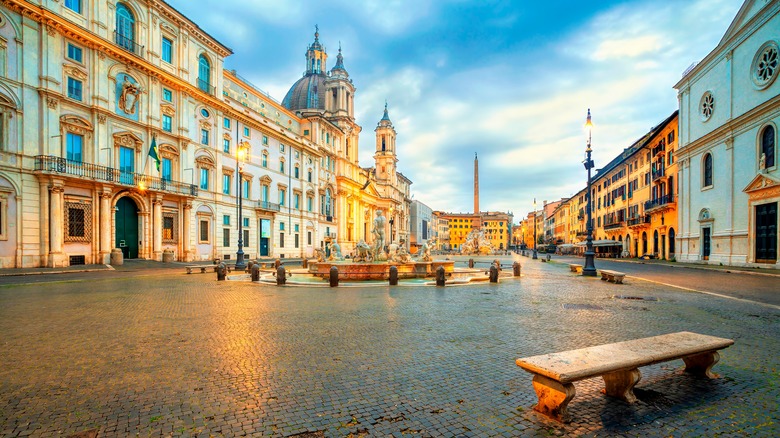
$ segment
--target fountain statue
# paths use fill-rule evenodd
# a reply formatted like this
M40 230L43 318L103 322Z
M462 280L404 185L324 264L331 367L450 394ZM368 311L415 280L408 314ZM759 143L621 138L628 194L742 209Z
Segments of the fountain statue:
M315 258L317 262L323 262L325 259L325 250L321 247L319 248L314 248L315 254Z
M431 254L431 250L434 245L435 247L435 239L432 239L427 242L423 243L420 253L421 253L419 260L425 262L432 262L433 260Z
M373 250L373 260L379 261L383 261L387 260L384 250L385 242L385 227L386 219L382 214L382 210L376 210L376 217L373 222L372 234L374 235Z
M482 230L478 229L472 229L467 236L464 243L461 246L460 253L464 255L485 255L493 253L494 249Z
M356 244L356 254L352 261L356 262L372 262L373 260L372 248L362 239Z
M331 246L331 252L329 258L327 259L331 261L338 260L342 260L344 259L342 255L340 246L338 243L334 242Z
M405 240L401 239L399 244L393 244L389 245L389 260L395 263L407 263L411 262L411 256L408 252L405 247Z

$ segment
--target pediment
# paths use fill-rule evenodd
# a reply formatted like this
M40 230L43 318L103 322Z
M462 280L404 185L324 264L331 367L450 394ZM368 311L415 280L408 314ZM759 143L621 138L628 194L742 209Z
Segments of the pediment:
M721 40L718 45L719 46L725 43L741 30L762 8L769 4L765 1L747 0L743 4Z
M123 146L133 148L140 151L143 144L143 140L139 136L134 133L128 131L113 133L114 144L117 146Z
M770 176L765 174L759 173L754 178L743 190L743 192L748 193L759 191L769 188L780 186L780 181Z

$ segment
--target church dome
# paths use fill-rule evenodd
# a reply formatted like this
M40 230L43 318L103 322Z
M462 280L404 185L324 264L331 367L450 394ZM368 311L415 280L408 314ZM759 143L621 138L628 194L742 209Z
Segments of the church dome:
M326 77L324 74L308 73L294 83L283 99L282 105L291 111L307 109L314 109L325 110L325 83Z

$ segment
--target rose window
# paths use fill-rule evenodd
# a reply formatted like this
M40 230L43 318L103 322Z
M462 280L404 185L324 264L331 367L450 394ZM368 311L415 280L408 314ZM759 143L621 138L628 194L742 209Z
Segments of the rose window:
M710 92L706 92L702 98L701 103L701 115L705 121L711 117L714 110L714 104L715 106L714 98Z
M761 89L768 87L773 82L776 77L780 62L780 58L777 44L770 40L762 46L759 50L754 60L752 68L752 78L755 84Z

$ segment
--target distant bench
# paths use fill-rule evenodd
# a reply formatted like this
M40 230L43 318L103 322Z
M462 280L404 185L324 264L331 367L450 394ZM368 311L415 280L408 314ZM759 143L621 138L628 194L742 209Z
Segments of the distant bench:
M549 354L517 359L516 364L533 375L533 386L538 398L538 403L533 409L564 423L570 421L567 406L576 394L575 388L572 382L599 376L603 377L605 384L604 393L631 403L637 400L632 390L641 377L638 367L645 366L682 358L686 366L684 371L712 378L718 377L710 371L719 359L718 350L723 349L733 344L734 340L687 332L678 332L669 334Z
M621 272L601 269L600 272L601 276L601 280L605 281L609 281L613 282L617 284L622 284L624 278L626 274Z
M570 267L571 272L580 273L582 273L583 266L578 264L569 264L569 269Z
M219 265L195 265L191 266L186 266L185 268L187 272L187 274L191 274L193 270L195 270L199 269L201 273L206 273L207 268L208 269L212 269L214 273L215 272L217 271L217 266Z

